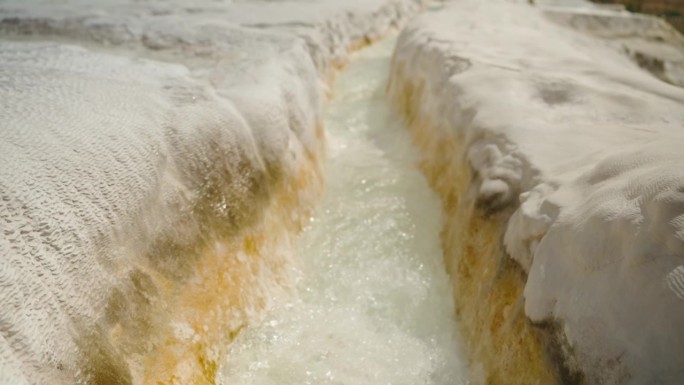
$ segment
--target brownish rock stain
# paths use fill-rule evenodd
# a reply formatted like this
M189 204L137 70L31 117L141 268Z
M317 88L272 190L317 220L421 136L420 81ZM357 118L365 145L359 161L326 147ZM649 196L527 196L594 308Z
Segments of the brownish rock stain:
M420 110L425 85L421 79L407 78L401 65L393 62L389 88L391 101L407 121L414 143L423 156L419 166L442 201L444 221L441 237L445 264L451 277L457 315L474 374L481 371L484 383L493 385L506 384L554 384L559 382L553 366L545 353L543 340L521 310L525 278L520 268L505 256L502 238L510 210L494 215L488 215L476 207L475 179L465 158L463 139L455 134L453 129L439 126Z

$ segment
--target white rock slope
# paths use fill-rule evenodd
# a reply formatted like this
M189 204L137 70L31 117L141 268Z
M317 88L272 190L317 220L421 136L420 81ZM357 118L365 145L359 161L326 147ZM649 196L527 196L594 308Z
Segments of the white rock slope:
M148 338L180 315L168 314L182 302L182 291L207 277L195 276L202 254L258 222L279 191L286 189L287 221L298 222L299 210L311 196L291 190L304 184L302 177L315 171L322 146L320 119L325 79L334 66L345 60L348 49L377 37L418 10L419 0L379 0L337 4L331 1L309 2L107 2L71 1L3 2L0 6L0 286L0 384L139 383L149 379L143 357L161 346ZM202 337L198 362L211 375L212 344L229 342L228 334L255 315L283 284L283 278L269 276L268 268L258 264L251 273L265 275L255 289L259 294L252 304L242 293L236 297L247 302L233 314L220 315L229 307L206 310L231 324L212 343L210 326L182 324L176 328ZM277 266L286 262L268 254ZM245 241L247 250L262 247Z
M414 105L445 131L432 133L436 138L457 135L466 152L453 154L455 160L465 157L480 182L478 198L480 206L491 214L506 207L518 207L508 223L505 239L506 251L529 273L525 290L525 314L534 322L557 321L572 350L570 356L590 384L680 384L684 376L684 229L684 90L662 81L635 63L630 47L650 47L655 58L681 51L681 38L660 22L645 23L645 18L589 8L532 7L526 2L461 0L448 3L443 10L422 16L403 32L395 52L394 73L420 87L422 94ZM389 87L390 97L403 90Z

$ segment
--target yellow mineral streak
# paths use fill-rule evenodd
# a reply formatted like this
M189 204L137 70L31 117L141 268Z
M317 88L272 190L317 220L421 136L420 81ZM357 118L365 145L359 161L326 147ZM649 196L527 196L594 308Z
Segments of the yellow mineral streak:
M316 130L320 148L305 155L298 167L289 172L284 169L278 178L267 178L269 194L257 212L258 218L237 231L206 236L199 251L187 256L194 263L192 273L178 279L162 274L152 266L137 266L131 279L134 283L129 293L112 295L107 318L112 320L105 326L106 334L96 334L83 342L93 353L87 366L89 382L94 384L197 385L214 384L216 371L230 343L242 328L259 317L271 302L292 294L292 283L288 268L292 262L290 252L294 238L310 216L313 205L322 192L323 186L321 162L323 157L324 132L320 123ZM221 224L210 224L209 228L221 228ZM130 377L121 374L130 373Z
M488 216L476 207L472 175L466 159L463 141L450 127L440 127L435 119L422 112L420 105L425 84L419 79L407 78L400 64L394 63L389 86L389 100L406 119L414 142L422 154L420 167L443 203L444 221L441 239L446 267L451 277L457 312L474 375L481 375L485 384L553 384L557 382L552 365L548 362L540 336L523 313L522 296L525 280L523 273L505 254L502 241L507 216Z
M286 295L292 290L287 268L292 261L288 252L295 236L302 228L310 214L311 206L322 189L322 178L320 166L320 155L309 155L295 176L285 176L264 211L263 219L234 238L215 242L215 246L204 251L195 276L184 288L170 312L175 317L165 324L160 334L159 344L144 359L144 373L141 383L151 385L171 385L182 384L209 385L215 383L216 370L230 342L240 330L261 313L279 289ZM189 333L178 332L178 325L190 325Z
M110 330L109 337L116 349L124 352L124 359L132 372L132 384L157 385L215 385L216 371L230 344L240 330L261 314L278 289L285 295L292 294L288 267L292 262L288 253L296 235L300 232L323 189L322 161L325 136L323 126L319 123L316 128L316 137L320 148L308 154L295 175L281 175L263 212L263 217L237 235L217 239L213 245L202 250L193 277L181 286L155 273L153 269L140 268L154 280L160 302L171 301L165 305L161 316L150 314L152 327L149 335L139 342L151 344L151 348L126 348L132 336L124 334L121 327L116 326ZM329 85L334 83L336 74L348 64L347 60L333 64L324 77ZM372 44L375 40L364 38L352 44L348 50L349 54Z

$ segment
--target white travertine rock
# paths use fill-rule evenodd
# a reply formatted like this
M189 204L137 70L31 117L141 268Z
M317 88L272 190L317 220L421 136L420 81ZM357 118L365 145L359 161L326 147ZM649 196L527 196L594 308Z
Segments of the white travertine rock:
M260 200L267 199L258 184L266 184L272 169L294 167L304 154L304 138L313 135L318 104L290 103L276 91L300 92L297 97L317 101L318 90L302 88L301 80L282 76L282 84L254 85L251 93L229 98L219 96L216 91L192 80L186 67L89 52L82 48L46 43L0 43L1 77L6 85L0 89L3 126L0 143L3 227L3 288L0 297L12 310L3 310L3 336L21 363L31 383L39 383L78 371L79 338L84 338L104 316L112 292L146 279L138 269L145 257L170 239L181 249L209 236L209 224L220 223L230 227L243 225L249 215L257 215ZM157 268L172 277L184 275L184 255L176 255L169 260L152 261L162 265ZM312 63L300 60L302 72L317 79ZM42 374L29 368L46 366L62 368ZM302 44L299 48L300 59L308 57ZM297 60L281 66L296 69ZM264 140L265 135L272 135L278 140ZM289 82L301 88L287 87Z
M346 59L347 49L378 37L394 25L398 25L418 9L421 1L403 0L289 2L199 2L75 1L3 2L0 6L0 219L0 304L0 384L61 384L97 382L92 373L83 370L90 359L107 376L123 384L135 381L102 334L120 316L145 321L147 308L154 305L158 289L145 271L151 270L169 280L185 280L194 267L183 252L258 219L273 181L295 172L307 154L319 151L322 144L317 133L327 72Z
M162 1L141 2L129 0L108 0L95 2L72 0L64 3L46 0L28 3L21 1L6 1L0 9L0 30L22 34L51 34L74 40L79 44L94 42L110 46L140 46L153 51L172 49L177 54L169 61L189 63L187 55L227 59L247 58L254 55L261 56L278 49L279 45L267 44L254 46L254 42L262 41L259 31L272 31L288 43L295 36L304 39L319 70L328 70L330 65L345 62L349 46L378 38L392 27L402 25L419 7L423 0L354 0L342 2L331 0L297 1L271 1L265 0L243 1L196 1L189 4L185 1ZM154 55L150 52L136 52L143 56Z
M509 220L504 241L508 252L528 273L524 311L534 322L558 320L589 383L611 384L680 383L684 380L684 340L680 335L684 322L683 284L684 254L684 207L681 202L684 185L684 90L662 81L634 61L628 44L659 46L652 53L658 57L679 49L682 37L653 19L599 8L533 7L524 2L463 0L446 3L443 10L423 15L404 29L395 52L393 72L421 89L418 107L438 131L434 136L455 134L463 143L465 153L452 156L467 159L479 184L479 201L490 211L512 204L517 209ZM614 17L620 20L592 24L563 21L578 20L578 14L585 20ZM389 87L390 96L403 91ZM630 40L619 31L630 31ZM613 23L620 29L613 35Z
M566 337L573 343L580 362L585 365L594 382L603 384L628 383L638 384L649 383L678 384L684 377L683 361L684 338L679 331L684 324L684 302L681 296L681 271L684 261L684 157L681 150L684 137L646 144L607 157L586 173L547 197L547 201L556 201L560 208L560 215L541 241L535 253L525 291L527 315L533 320L542 320L553 317L564 321Z
M607 43L626 53L637 64L657 77L665 81L684 88L684 37L664 20L656 17L640 14L634 14L624 11L620 12L597 9L593 7L546 7L545 12L546 17L559 24L603 39Z

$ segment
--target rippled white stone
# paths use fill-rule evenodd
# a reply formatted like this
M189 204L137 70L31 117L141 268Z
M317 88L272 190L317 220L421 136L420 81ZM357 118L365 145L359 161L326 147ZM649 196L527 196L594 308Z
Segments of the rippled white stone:
M170 256L163 246L168 243L187 248L227 229L208 228L209 224L236 227L258 216L262 199L268 199L268 186L262 186L275 168L288 173L300 166L307 152L315 152L322 145L316 134L325 90L324 81L334 64L343 62L351 45L375 38L416 11L419 1L291 2L194 2L82 1L7 1L0 3L0 194L1 231L0 286L0 383L58 384L90 381L81 369L91 354L113 357L109 332L119 318L141 317L158 293L144 269L153 270L171 280L186 278L191 270L182 254ZM132 381L122 361L97 358L99 365L113 365L104 369L122 383ZM266 191L264 196L254 196L253 190Z

